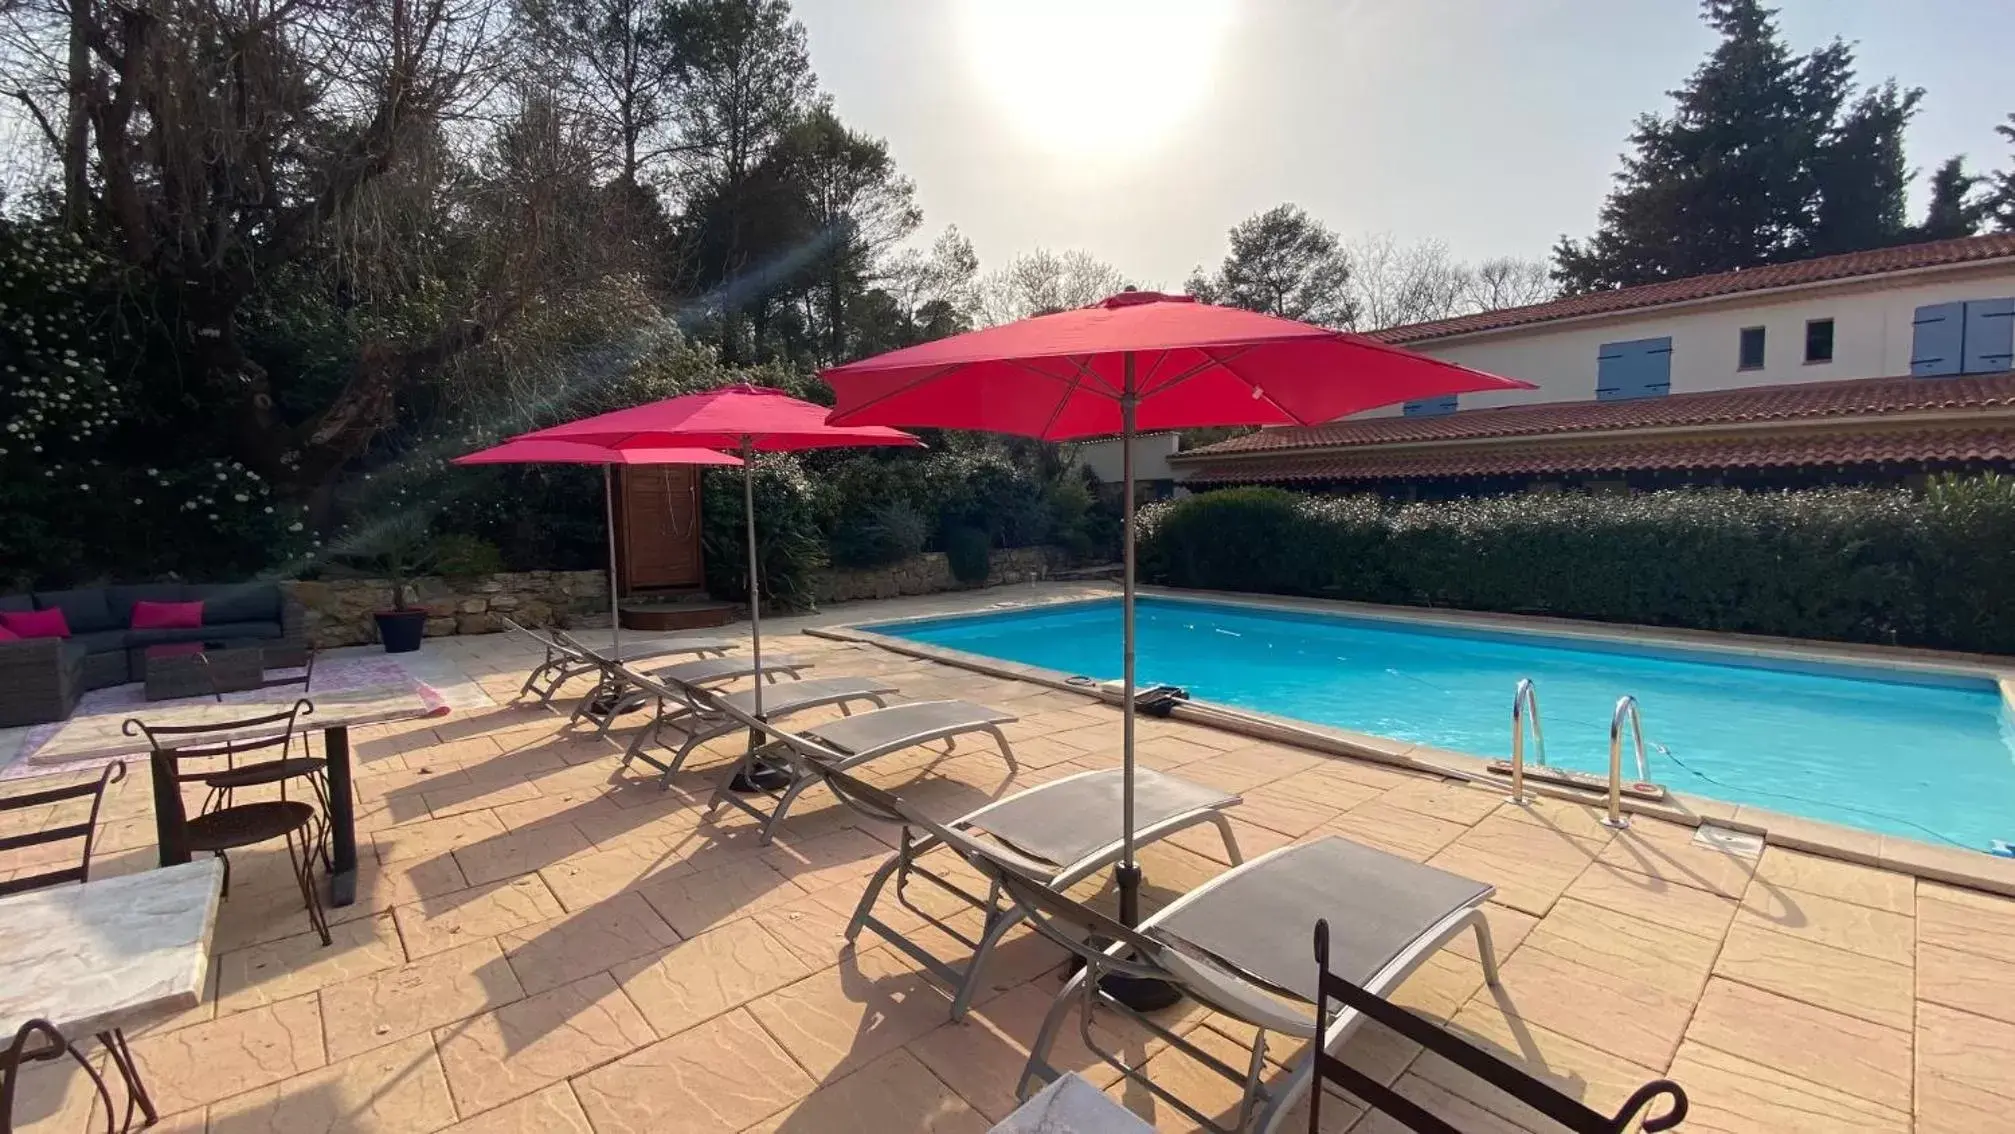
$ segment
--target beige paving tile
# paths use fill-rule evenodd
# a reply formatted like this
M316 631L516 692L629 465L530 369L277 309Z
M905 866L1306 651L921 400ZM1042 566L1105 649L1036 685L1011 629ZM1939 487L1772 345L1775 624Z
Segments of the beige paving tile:
M451 853L458 848L505 834L502 824L488 811L477 811L446 818L404 824L372 833L372 841L381 864L437 857Z
M1912 968L1746 924L1731 928L1715 964L1715 974L1789 998L1907 1031L1913 1020Z
M1706 938L1672 931L1621 912L1564 897L1525 939L1525 944L1620 977L1645 982L1692 998L1703 985L1716 957L1718 943Z
M1726 932L1738 908L1735 900L1710 891L1682 885L1662 877L1606 868L1601 862L1590 867L1564 892L1564 896L1606 908L1654 925L1716 940Z
M1629 832L1615 832L1602 824L1605 812L1602 808L1547 796L1534 796L1525 805L1502 805L1493 813L1494 817L1508 821L1521 822L1548 829L1560 836L1600 842L1613 838L1624 838ZM1508 796L1510 782L1506 779L1495 783L1498 797ZM1640 820L1631 828L1654 825Z
M443 1072L430 1037L418 1035L355 1057L215 1104L210 1110L208 1129L214 1134L300 1134L350 1132L385 1134L428 1134L454 1122L457 1117Z
M809 839L780 841L759 856L760 860L807 892L834 886L858 884L875 871L891 853L889 846L860 829L844 829Z
M637 886L654 877L671 877L693 872L689 862L657 846L636 842L624 842L602 849L594 849L570 855L540 869L539 874L551 891L569 911L579 911Z
M1752 884L1735 916L1735 924L1768 929L1899 964L1909 965L1914 955L1915 925L1910 917L1800 891L1777 888L1760 879Z
M884 946L841 957L837 964L754 1001L748 1009L794 1058L822 1082L849 1072L919 1037L948 1018L949 999L908 962Z
M1616 874L1623 880L1652 879L1670 886L1691 888L1738 900L1746 891L1753 876L1757 860L1694 844L1694 829L1655 821L1638 821L1631 829L1617 834L1604 849L1594 870Z
M1528 1134L1526 1129L1461 1095L1441 1087L1410 1072L1392 1084L1396 1092L1465 1134ZM1411 1134L1411 1128L1382 1112L1368 1112L1356 1125L1350 1127L1351 1134Z
M1451 1031L1594 1108L1612 1114L1640 1085L1659 1076L1655 1071L1630 1063L1602 1045L1591 1045L1506 1013L1487 993L1478 996L1449 1022ZM1521 1102L1430 1051L1421 1053L1410 1069L1416 1077L1463 1098L1496 1115L1536 1130L1548 1129L1547 1120Z
M326 988L322 1001L324 1030L331 1059L341 1059L521 1000L525 993L494 939L481 938L402 966Z
M528 993L538 993L675 944L680 938L637 893L627 892L581 911L500 934L497 939L514 973Z
M322 1066L325 1060L318 999L311 995L167 1032L150 1034L132 1042L134 1056L143 1069L149 1091L161 1113L172 1114L284 1080Z
M1492 787L1473 785L1460 780L1419 778L1392 788L1380 797L1386 803L1466 825L1474 825L1493 813L1503 802L1503 792ZM1291 778L1279 786L1292 791L1295 781Z
M1920 881L1918 890L1917 929L1919 942L1995 957L2006 956L2008 942L2015 939L2015 899Z
M1339 815L1345 807L1319 799L1312 799L1293 790L1293 779L1282 785L1271 785L1244 793L1241 803L1228 812L1242 824L1258 826L1291 838L1298 838L1315 830Z
M537 876L529 876L437 896L394 908L394 914L409 958L416 959L558 916L564 909Z
M292 998L404 963L405 957L392 916L387 915L331 926L332 944L324 946L319 936L311 932L224 954L212 961L218 975L218 1014L225 1015Z
M646 1022L607 974L598 974L436 1031L435 1039L459 1113L477 1113L539 1090L634 1051L656 1039Z
M1428 865L1496 887L1493 902L1536 916L1545 916L1568 886L1586 869L1584 863L1558 861L1536 856L1510 853L1488 846L1472 845L1459 838L1428 860Z
M1916 962L1917 996L1930 1002L2015 1024L2015 960L1995 958L1937 945L1919 943Z
M1761 856L1755 876L1760 882L1909 916L1914 913L1916 883L1912 877L1871 867L1818 856L1772 845Z
M1529 940L1500 969L1502 988L1479 991L1476 1001L1494 1001L1506 1013L1608 1051L1621 1058L1642 1066L1657 1067L1667 1065L1693 1010L1693 999L1650 984L1593 969L1534 947Z
M895 1051L839 1081L829 1083L783 1113L750 1129L752 1133L882 1134L889 1131L914 1131L932 1134L981 1134L988 1129L987 1121L936 1078L907 1051Z
M740 919L665 949L615 966L611 974L657 1033L668 1037L795 981L814 971L812 966L763 928L756 919Z
M422 793L421 798L433 818L439 819L467 812L538 799L540 793L531 783L521 779L501 782L493 780L481 782L465 780L460 784L455 784Z
M1335 765L1326 765L1297 775L1284 783L1264 786L1255 792L1290 795L1308 802L1343 810L1348 810L1371 801L1393 787L1412 782L1414 778L1366 766L1363 778L1338 773Z
M1849 1130L1885 1134L1911 1134L1911 1115L1690 1041L1682 1044L1668 1075L1688 1092L1690 1109L1682 1129L1717 1134L1828 1134Z
M1218 863L1229 865L1231 861L1230 849L1226 845L1222 834L1215 824L1206 823L1192 826L1167 837L1167 841L1173 845ZM1233 831L1233 840L1244 859L1254 858L1295 841L1291 836L1232 817L1229 821ZM1341 812L1330 811L1326 814L1332 818Z
M596 1134L671 1134L742 1129L804 1097L816 1085L746 1012L738 1010L646 1047L576 1079L575 1090Z
M1053 1003L1054 988L1047 984L1024 984L976 1008L961 1022L945 1022L905 1047L989 1121L1001 1121L1020 1104L1015 1091L1041 1022ZM1119 1076L1084 1045L1073 1007L1061 1026L1047 1060L1054 1068L1076 1072L1102 1088ZM1136 1061L1146 1057L1145 1032L1122 1023L1116 1015L1102 1014L1093 1024L1101 1047Z
M1495 956L1501 961L1511 956L1538 924L1538 918L1500 905L1488 904L1483 909ZM1447 947L1451 953L1473 960L1480 960L1474 933L1464 933L1450 942Z
M1911 1034L1719 978L1710 979L1687 1033L1687 1039L1897 1111L1911 1106Z
M1467 830L1463 825L1390 805L1376 799L1348 809L1321 829L1424 863Z
M2015 1107L2015 1062L2008 1057L2015 1044L2015 1024L1931 1003L1919 1005L1915 1036L1917 1101L1920 1118L1919 1129L1998 1129L2006 1126L2006 1117ZM1980 1126L1975 1119L1987 1117L1990 1124Z
M571 1087L564 1082L478 1115L449 1128L444 1134L593 1134L593 1130Z
M691 937L728 922L802 897L806 892L765 863L751 859L669 878L654 876L636 889L682 937Z
M575 854L590 850L593 844L570 824L538 826L482 839L456 848L452 854L465 876L473 886L535 872Z

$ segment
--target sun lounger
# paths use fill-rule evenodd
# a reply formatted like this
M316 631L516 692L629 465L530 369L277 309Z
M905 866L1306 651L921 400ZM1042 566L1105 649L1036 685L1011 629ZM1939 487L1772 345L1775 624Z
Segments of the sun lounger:
M656 676L671 696L659 696L654 721L631 737L622 762L625 768L635 759L661 771L661 787L666 788L691 752L705 743L744 730L741 722L713 705L715 696L749 714L756 713L754 690L725 694L708 692L703 683L665 679L661 670ZM898 691L894 685L878 679L845 676L792 681L763 691L762 716L772 721L815 708L835 706L849 716L852 703L865 701L882 708L888 696ZM661 761L645 753L648 744L673 750L669 760ZM677 744L667 743L666 732L676 734ZM774 667L766 660L766 670Z
M1613 1115L1604 1115L1540 1079L1345 978L1332 968L1331 932L1327 920L1316 921L1314 954L1317 962L1316 1018L1329 1018L1333 1006L1337 1016L1359 1015L1430 1051L1457 1068L1476 1077L1573 1134L1621 1134L1633 1130L1656 1132L1674 1129L1685 1119L1690 1105L1682 1087L1664 1078L1640 1086ZM1315 1057L1315 1076L1344 1090L1407 1129L1422 1134L1462 1134L1461 1130L1377 1078L1365 1074L1334 1053L1318 1052ZM1317 1088L1310 1096L1309 1131L1320 1130L1324 1092ZM1659 1114L1639 1116L1661 1096L1670 1104Z
M845 938L853 943L863 928L871 930L946 981L955 991L950 1018L961 1019L978 988L979 974L994 945L1023 918L1019 909L1004 901L997 885L983 899L917 861L946 841L926 828L913 810L893 799L882 819L903 825L898 849L873 875L848 927ZM1121 853L1121 772L1111 769L1086 772L1037 785L953 819L943 826L968 838L1004 845L1047 870L1046 885L1060 892L1119 861ZM1241 802L1238 795L1191 783L1148 769L1139 769L1136 776L1136 846L1144 846L1201 823L1215 824L1232 863L1244 861L1225 811ZM872 914L875 904L890 878L895 877L897 900L928 923L974 951L962 968L940 958ZM904 893L911 878L920 878L983 913L985 921L976 940L910 903Z
M569 724L583 717L596 721L599 734L606 734L615 717L643 708L659 694L641 689L634 680L636 663L618 664L607 664L597 690L577 705ZM716 685L756 675L757 664L748 654L699 658L650 671L663 680L689 686ZM761 674L773 684L781 675L796 678L812 664L790 655L778 654L764 657L761 662Z
M1341 929L1333 943L1334 970L1381 996L1464 931L1475 933L1486 980L1497 985L1497 966L1481 907L1494 888L1334 836L1308 843L1285 847L1231 869L1179 898L1132 930L1048 886L1041 866L968 841L960 850L1019 908L1035 930L1083 958L1086 965L1065 984L1037 1034L1018 1089L1021 1098L1059 1073L1047 1061L1064 1019L1076 1002L1084 1042L1097 1056L1205 1129L1229 1133L1249 1128L1273 1132L1312 1083L1314 1043L1294 1057L1283 1083L1265 1083L1269 1031L1303 1042L1316 1040L1317 975L1308 962L1302 927L1321 917ZM1230 1125L1220 1124L1100 1045L1090 1025L1094 1008L1116 1012L1241 1088L1241 1103ZM1104 980L1166 981L1201 1004L1256 1028L1249 1065L1235 1068L1105 991ZM1319 1030L1322 1050L1336 1051L1363 1018L1356 1012L1341 1012Z
M606 666L603 657L588 650L561 630L550 636L542 635L508 618L501 618L506 631L528 638L545 649L545 657L528 675L519 692L519 697L532 692L543 703L549 703L563 685L573 677L602 672ZM718 638L691 637L687 638L654 638L624 644L618 661L637 662L686 654L723 655L738 644L734 641Z
M1012 749L1000 726L1017 720L1014 715L970 701L944 700L906 703L856 714L796 734L717 699L715 706L769 740L752 748L724 777L709 801L709 815L725 802L761 820L759 842L766 845L798 796L830 771L845 772L892 753L945 739L950 752L960 736L984 732L994 739L1011 772L1019 770ZM749 799L762 794L774 802L767 813ZM774 790L762 785L773 778L784 785ZM760 789L737 793L736 786Z

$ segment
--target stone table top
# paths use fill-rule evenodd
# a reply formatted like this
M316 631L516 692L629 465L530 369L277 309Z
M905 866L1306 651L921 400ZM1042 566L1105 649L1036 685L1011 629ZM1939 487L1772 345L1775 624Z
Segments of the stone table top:
M990 1130L989 1134L1153 1134L1154 1128L1073 1071L1059 1076Z
M144 735L126 736L122 730L125 720L136 717L152 725L190 725L236 720L287 712L298 700L307 699L313 706L313 714L303 712L296 727L306 730L359 726L427 715L432 707L410 688L384 687L304 694L280 694L256 699L140 707L71 719L26 759L33 765L51 765L148 753L151 748ZM248 728L235 736L240 739L272 735L274 728ZM234 738L232 733L205 735L204 744Z
M214 857L200 861L75 885L50 887L0 899L0 1036L11 1037L28 1019L45 1018L72 1041L105 1030L128 1027L196 1006L201 998L220 897L223 863Z

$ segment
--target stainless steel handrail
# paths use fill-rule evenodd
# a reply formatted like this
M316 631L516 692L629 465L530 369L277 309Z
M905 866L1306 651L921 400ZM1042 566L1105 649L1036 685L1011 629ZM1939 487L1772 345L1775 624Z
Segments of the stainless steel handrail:
M1530 678L1519 680L1516 688L1512 707L1511 782L1511 793L1507 798L1509 802L1522 806L1529 805L1533 799L1524 792L1524 756L1525 722L1529 715L1534 741L1538 751L1538 764L1543 767L1548 764L1536 687Z
M1622 781L1622 730L1626 717L1631 724L1638 774L1640 783L1648 782L1648 776L1641 720L1638 704L1633 696L1625 695L1618 700L1612 714L1609 748L1608 810L1603 822L1605 826L1617 829L1629 828L1630 820L1621 811Z

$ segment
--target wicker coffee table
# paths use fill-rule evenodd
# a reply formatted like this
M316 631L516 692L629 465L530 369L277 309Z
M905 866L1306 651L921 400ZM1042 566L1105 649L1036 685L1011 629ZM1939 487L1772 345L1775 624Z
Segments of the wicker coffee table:
M151 647L145 653L144 698L149 701L195 697L261 688L264 684L264 651L258 645L210 647L194 642Z

